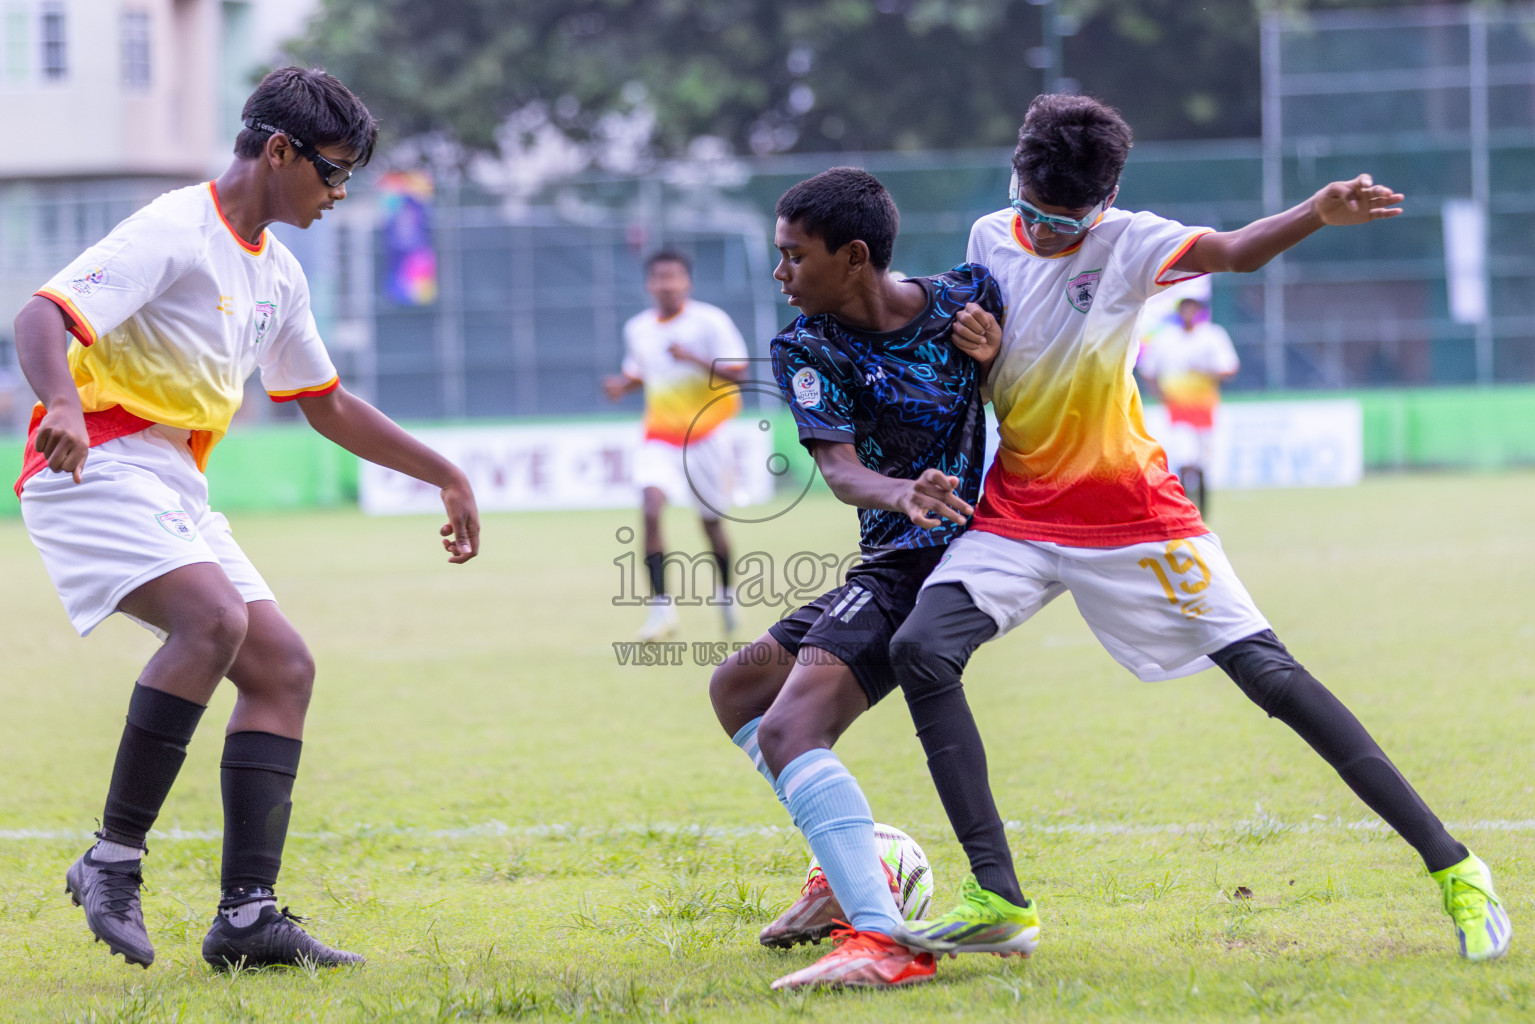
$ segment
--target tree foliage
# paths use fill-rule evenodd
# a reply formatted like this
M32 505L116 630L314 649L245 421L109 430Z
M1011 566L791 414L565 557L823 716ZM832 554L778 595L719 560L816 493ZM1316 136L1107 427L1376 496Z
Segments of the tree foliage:
M361 94L395 139L437 132L472 150L493 151L511 114L529 111L577 141L601 136L617 114L643 106L655 113L651 145L661 154L678 154L700 135L722 138L737 152L950 148L1008 145L1024 109L1046 80L1028 58L1042 42L1042 7L1031 0L452 0L326 0L306 37L294 45L295 57L327 66ZM1059 0L1064 25L1076 31L1064 40L1064 71L1081 89L1120 106L1141 138L1247 137L1259 132L1259 9L1359 6L1354 0Z

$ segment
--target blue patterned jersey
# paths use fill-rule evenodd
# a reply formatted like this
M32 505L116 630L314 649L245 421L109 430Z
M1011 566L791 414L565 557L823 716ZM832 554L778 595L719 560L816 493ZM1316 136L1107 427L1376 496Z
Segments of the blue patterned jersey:
M775 377L796 419L800 441L810 449L814 441L852 444L863 465L890 478L913 479L929 467L959 478L958 495L973 506L978 499L985 452L985 420L976 363L949 342L954 316L972 301L1002 320L1000 289L985 267L967 263L940 275L912 279L927 291L927 307L907 325L892 332L872 333L851 329L829 315L802 316L773 339L771 352ZM866 559L882 552L944 546L965 528L946 520L933 530L923 530L899 512L860 508L861 548Z

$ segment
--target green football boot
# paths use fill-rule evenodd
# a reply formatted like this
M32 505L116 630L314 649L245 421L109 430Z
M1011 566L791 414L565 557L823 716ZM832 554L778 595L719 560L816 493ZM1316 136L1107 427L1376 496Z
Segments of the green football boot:
M1470 855L1465 860L1429 875L1441 887L1445 911L1455 923L1461 955L1468 960L1479 961L1499 958L1507 952L1511 937L1511 924L1493 888L1490 871L1478 857Z
M953 910L931 919L904 923L893 930L892 937L907 947L952 955L964 952L992 953L999 955L1027 956L1037 948L1040 924L1034 901L1026 900L1022 906L1016 906L1003 898L982 888L973 877L967 877L961 887L961 901Z

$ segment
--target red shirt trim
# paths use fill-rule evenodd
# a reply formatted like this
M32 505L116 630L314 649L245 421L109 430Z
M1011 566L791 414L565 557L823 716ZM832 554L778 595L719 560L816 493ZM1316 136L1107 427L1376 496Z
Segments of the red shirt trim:
M1176 262L1184 256L1199 239L1215 232L1208 230L1198 232L1191 237L1182 245L1160 266L1154 279L1155 284L1162 286L1206 276L1206 272L1193 272L1184 277L1166 279L1165 276Z
M59 306L66 316L66 328L82 345L91 346L98 336L89 322L68 297L50 288L44 287L33 294L49 300Z
M992 519L982 520L978 514L973 523L973 528L1013 539L1060 544L1067 547L1096 548L1122 547L1141 543L1190 538L1211 532L1201 521L1182 526L1159 524L1138 529L1128 526L1087 534L1080 532L1087 528Z
M1170 422L1186 424L1201 429L1213 429L1213 407L1194 405L1186 405L1164 400Z
M109 441L135 434L153 425L153 421L144 419L128 412L120 406L114 406L107 410L84 414L89 446L94 447ZM47 467L49 461L36 447L36 434L46 411L42 403L34 405L28 431L21 474L13 488L19 499L26 481Z
M334 392L340 385L339 378L333 378L328 383L318 386L287 391L268 392L270 399L274 402L288 402L304 397L320 397Z
M227 219L221 207L215 183L210 181L208 186L215 210L220 220L230 234L245 251L253 255L260 255L264 250L267 238L267 232L263 229L260 242L253 245L240 235L233 227Z
M1074 547L1103 548L1196 536L1209 531L1192 502L1187 498L1177 477L1167 470L1160 452L1151 466L1129 469L1124 479L1083 479L1064 486L1053 486L1042 480L1022 481L1007 475L1000 457L991 464L972 524L973 528L1014 539L1050 542ZM1085 511L1098 522L1084 521Z

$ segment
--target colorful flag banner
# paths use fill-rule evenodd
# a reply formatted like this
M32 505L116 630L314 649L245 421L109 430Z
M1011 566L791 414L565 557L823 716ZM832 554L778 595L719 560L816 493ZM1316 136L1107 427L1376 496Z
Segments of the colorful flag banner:
M436 300L438 290L437 263L432 237L433 184L430 176L424 171L391 171L382 176L379 182L384 247L387 263L386 291L390 298L402 305L429 305Z

